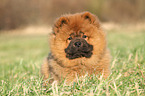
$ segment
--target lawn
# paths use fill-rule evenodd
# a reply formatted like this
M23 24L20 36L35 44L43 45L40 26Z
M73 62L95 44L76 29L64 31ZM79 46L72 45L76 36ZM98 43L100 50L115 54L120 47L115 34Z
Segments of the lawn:
M123 32L119 30L115 29L116 30L109 30L107 34L108 45L111 52L112 57L111 68L112 73L109 78L105 80L100 77L92 75L91 78L86 75L83 79L79 79L78 82L74 82L72 85L68 86L62 83L58 85L54 82L51 86L50 84L47 88L42 87L41 82L42 84L42 79L40 73L40 67L44 59L47 55L49 51L48 40L48 35L40 34L13 34L0 34L0 95L56 95L62 95L66 96L70 95L81 96L85 95L90 96L90 95L109 96L145 96L145 30L138 30L130 32L126 31Z

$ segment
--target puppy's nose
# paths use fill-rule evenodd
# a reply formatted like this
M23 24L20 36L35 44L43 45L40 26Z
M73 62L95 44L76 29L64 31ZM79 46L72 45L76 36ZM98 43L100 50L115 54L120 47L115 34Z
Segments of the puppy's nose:
M75 47L80 47L82 43L79 41L74 43Z

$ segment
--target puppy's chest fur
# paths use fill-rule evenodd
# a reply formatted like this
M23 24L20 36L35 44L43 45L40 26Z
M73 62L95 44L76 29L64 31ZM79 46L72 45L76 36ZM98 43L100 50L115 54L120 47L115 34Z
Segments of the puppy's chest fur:
M95 70L93 67L94 66L90 67L86 66L82 64L79 64L75 66L69 67L63 66L63 63L59 61L50 54L46 61L48 65L48 71L50 75L50 77L54 79L55 80L56 80L60 81L65 79L67 82L73 81L76 76L80 77L88 73L88 74L92 74L96 71Z

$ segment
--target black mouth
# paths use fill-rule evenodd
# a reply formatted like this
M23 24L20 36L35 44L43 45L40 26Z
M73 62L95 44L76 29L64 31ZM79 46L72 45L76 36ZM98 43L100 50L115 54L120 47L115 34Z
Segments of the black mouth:
M82 57L90 58L92 54L92 52L78 52L80 51L76 52L75 54L67 54L66 57L70 59L74 59Z
M65 49L66 57L70 59L74 59L83 57L90 58L91 57L93 53L92 54L93 46L87 43L86 40L82 39L83 40L80 39L78 40L74 40L70 42L69 46ZM76 46L76 41L78 43L79 41L79 45L81 43L81 45L78 46L77 44Z

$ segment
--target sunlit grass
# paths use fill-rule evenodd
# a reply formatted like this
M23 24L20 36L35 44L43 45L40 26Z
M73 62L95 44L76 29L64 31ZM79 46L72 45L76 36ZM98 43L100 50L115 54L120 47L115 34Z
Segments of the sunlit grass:
M48 36L43 34L44 35L18 35L0 34L0 95L55 95L53 96L60 95L73 95L80 96L85 95L89 96L93 95L106 96L131 96L129 95L135 96L139 95L144 96L145 94L145 37L145 33L144 31L128 33L126 32L120 32L120 30L110 30L107 36L108 41L108 45L112 55L111 69L112 73L109 78L105 80L100 76L99 77L92 75L91 78L86 75L83 79L78 79L78 82L73 83L72 85L68 86L63 83L59 85L55 82L51 85L47 86L46 90L41 84L42 83L42 79L40 75L40 67L44 59L47 55L49 51L48 44Z

